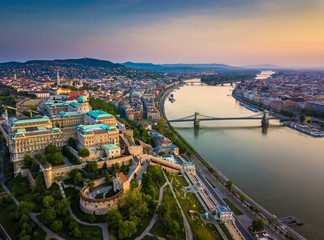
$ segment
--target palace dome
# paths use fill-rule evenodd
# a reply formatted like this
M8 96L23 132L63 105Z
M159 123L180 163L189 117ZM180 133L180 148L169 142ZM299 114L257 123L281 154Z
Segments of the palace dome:
M87 98L85 96L81 95L78 99L78 103L86 103L87 102Z

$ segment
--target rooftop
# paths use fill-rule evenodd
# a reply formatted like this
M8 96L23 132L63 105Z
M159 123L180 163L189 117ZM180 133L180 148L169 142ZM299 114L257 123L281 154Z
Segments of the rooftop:
M90 111L86 114L90 117L96 120L98 120L98 118L109 117L113 117L112 115L101 110L93 110L91 111Z
M120 147L114 144L104 144L106 145L102 145L102 147L107 149L108 150L119 149Z
M11 122L13 128L16 124L21 124L34 123L46 121L48 121L50 124L49 119L47 116L43 116L42 118L38 118L26 119L20 120L16 118L14 118Z
M81 131L83 135L84 135L89 132L93 132L97 130L106 130L108 133L110 130L114 130L117 128L110 126L109 126L105 124L101 123L102 124L86 125L79 125L77 128L80 133Z

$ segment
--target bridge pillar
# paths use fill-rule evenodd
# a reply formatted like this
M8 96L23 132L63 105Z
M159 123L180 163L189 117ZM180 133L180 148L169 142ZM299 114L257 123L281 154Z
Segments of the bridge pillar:
M194 125L194 127L199 127L200 126L199 113L200 112L195 112Z
M269 124L269 111L268 110L264 110L262 120L261 122L262 126L268 126Z

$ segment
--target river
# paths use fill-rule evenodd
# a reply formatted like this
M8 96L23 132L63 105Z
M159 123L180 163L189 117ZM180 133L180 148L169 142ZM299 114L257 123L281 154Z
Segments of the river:
M201 128L197 131L193 130L193 122L173 123L179 133L202 154L206 157L241 189L256 201L278 217L294 216L303 222L303 226L293 228L307 238L317 240L324 239L324 186L324 158L323 138L314 138L284 126L277 120L271 120L267 131L263 131L261 127L261 120L230 120L226 121L211 121L201 122ZM173 92L176 101L172 103L167 100L165 104L167 119L175 119L191 115L198 111L202 115L217 117L236 117L249 116L257 114L239 105L238 101L231 96L232 86L208 86L194 83L194 85L187 85Z

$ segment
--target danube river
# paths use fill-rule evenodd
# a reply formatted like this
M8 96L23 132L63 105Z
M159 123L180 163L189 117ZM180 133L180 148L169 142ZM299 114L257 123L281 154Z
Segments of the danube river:
M247 194L275 215L279 217L294 216L303 222L303 226L293 228L308 239L324 239L324 157L324 138L314 138L283 126L276 120L270 120L271 125L266 131L262 131L261 120L236 120L234 121L211 121L201 122L201 128L197 131L193 130L193 122L179 123L173 123L179 133L201 153ZM191 115L198 111L201 115L220 117L229 117L250 116L256 114L239 105L240 104L231 96L232 86L215 86L187 85L173 92L176 101L172 103L166 100L165 107L168 119L175 119Z

